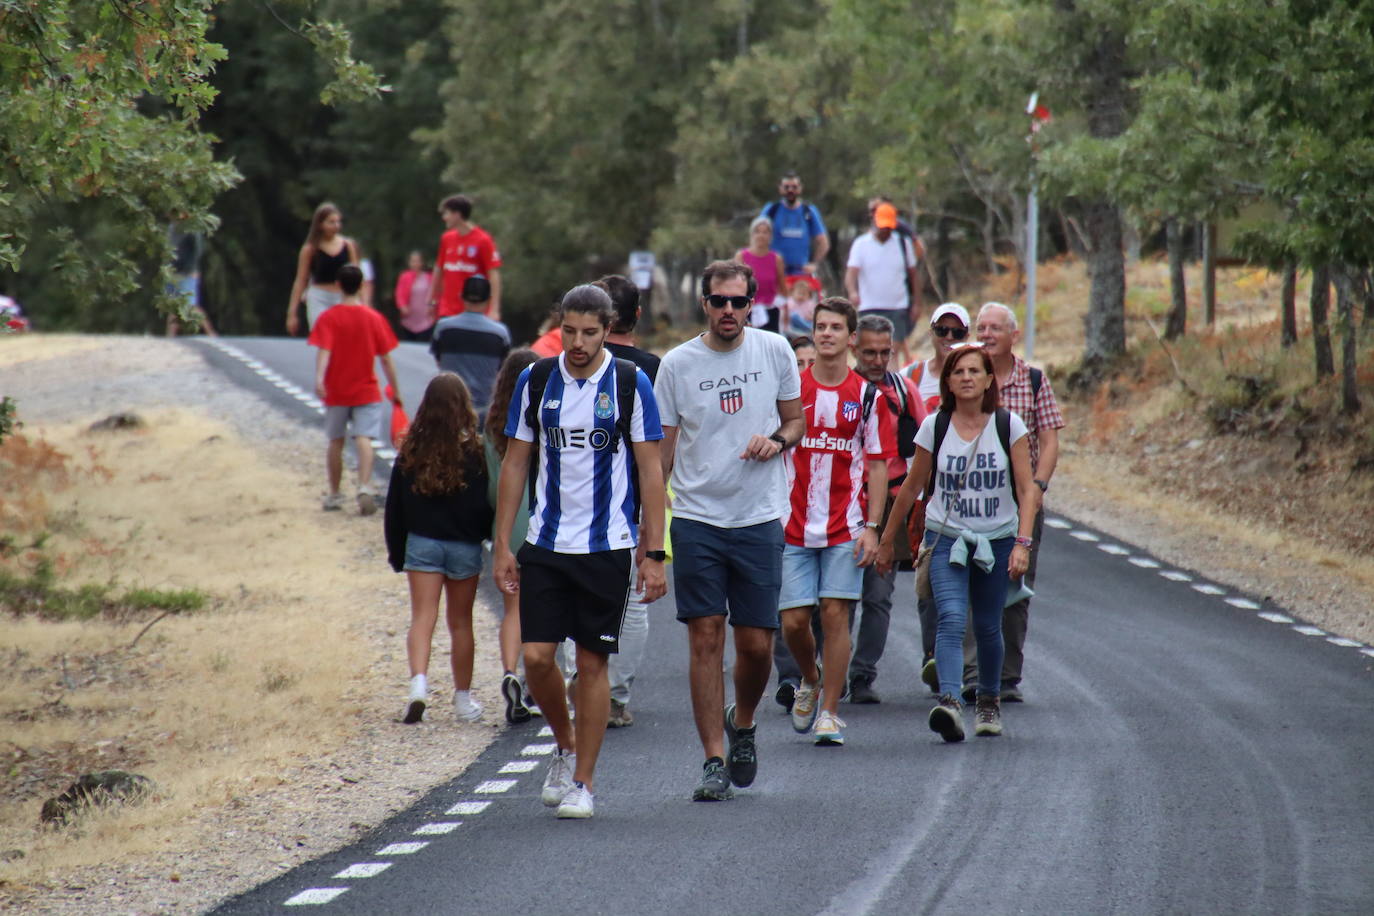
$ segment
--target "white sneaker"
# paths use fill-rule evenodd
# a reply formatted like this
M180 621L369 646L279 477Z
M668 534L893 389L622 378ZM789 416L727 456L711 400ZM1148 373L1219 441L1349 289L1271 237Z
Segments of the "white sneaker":
M570 790L566 793L558 807L557 812L557 818L572 818L583 819L592 817L594 810L594 796L581 782L575 782Z
M814 744L825 746L842 746L844 742L844 731L845 723L840 718L826 711L822 711L817 718L814 725Z
M465 695L461 692L455 690L453 699L455 714L460 721L469 722L474 722L480 719L483 713L483 707L469 694Z
M793 729L798 733L803 734L809 732L816 718L820 684L807 685L804 681L796 690L791 713Z
M357 494L357 501L360 515L369 516L376 513L378 507L375 494L370 486L359 486Z
M576 760L575 754L560 750L551 758L541 793L541 800L546 807L558 807L574 786L573 776ZM590 794L588 794L588 804L590 807Z
M342 510L344 503L344 498L341 492L334 492L326 495L322 502L322 509L325 511L337 511Z
M406 708L402 720L404 724L414 724L422 720L427 703L427 680L424 673L411 677L410 688Z

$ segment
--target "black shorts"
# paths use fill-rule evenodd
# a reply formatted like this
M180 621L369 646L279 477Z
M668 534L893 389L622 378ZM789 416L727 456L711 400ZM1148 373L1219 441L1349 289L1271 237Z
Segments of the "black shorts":
M526 542L517 555L520 571L519 603L522 642L557 643L570 637L581 647L602 654L616 653L629 593L633 550L627 549L580 554L559 553Z

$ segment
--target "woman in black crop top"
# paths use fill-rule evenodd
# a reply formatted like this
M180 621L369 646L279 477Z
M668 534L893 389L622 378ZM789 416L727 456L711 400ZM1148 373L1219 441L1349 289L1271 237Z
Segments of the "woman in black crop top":
M308 324L307 329L312 326L322 312L343 298L337 280L338 269L346 264L359 264L357 243L341 234L342 214L338 207L325 201L314 212L310 231L298 254L298 263L287 311L286 325L289 335L295 336L299 329L299 310L302 297L306 300Z

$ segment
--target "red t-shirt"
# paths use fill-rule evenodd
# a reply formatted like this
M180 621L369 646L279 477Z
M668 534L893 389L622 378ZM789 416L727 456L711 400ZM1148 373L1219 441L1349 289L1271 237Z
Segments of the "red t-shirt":
M501 257L490 235L483 229L474 225L468 233L460 235L457 229L447 230L441 237L436 265L442 272L442 289L437 311L439 318L460 313L465 310L461 297L463 286L468 278L475 275L489 276L491 270L502 267Z
M785 529L785 541L795 546L824 547L852 542L862 534L867 517L866 463L869 458L889 460L896 453L893 419L880 393L876 393L867 424L862 423L863 392L868 383L852 368L843 382L834 388L818 384L810 368L801 373L801 399L806 428L803 438L793 449L788 464L791 511Z
M397 348L397 340L387 321L377 312L365 305L339 304L325 311L317 321L308 338L308 343L331 353L325 375L325 405L330 406L358 406L380 402L382 398L375 373L375 359Z

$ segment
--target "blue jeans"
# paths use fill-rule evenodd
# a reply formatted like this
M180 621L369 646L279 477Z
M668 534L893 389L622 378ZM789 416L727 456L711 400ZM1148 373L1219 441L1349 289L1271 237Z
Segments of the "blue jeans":
M991 571L984 572L973 563L971 555L967 567L950 566L949 558L953 537L926 532L926 543L935 538L931 560L930 579L937 610L937 627L935 641L935 655L941 695L959 696L963 671L963 642L968 613L971 607L979 668L978 696L998 697L1004 652L1001 626L1003 610L1009 585L1008 562L1015 539L1010 537L993 540L994 565Z

